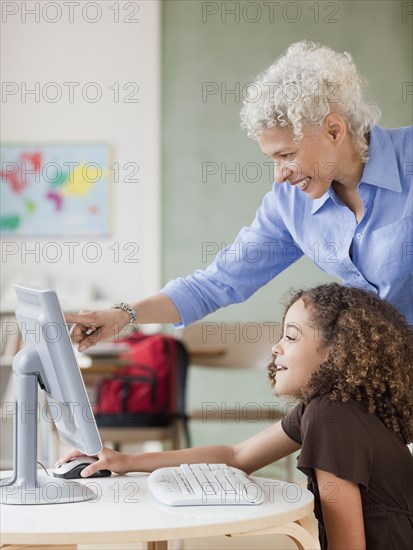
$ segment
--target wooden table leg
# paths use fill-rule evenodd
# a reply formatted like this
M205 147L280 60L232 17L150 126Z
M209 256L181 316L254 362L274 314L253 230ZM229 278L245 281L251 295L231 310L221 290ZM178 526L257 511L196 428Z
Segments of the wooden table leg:
M151 541L147 543L147 550L168 550L168 541Z
M317 522L316 522L314 517L313 517L308 516L296 521L295 523L297 523L303 527L314 539L314 540L319 541L318 537L318 533Z
M311 522L309 518L304 518L296 522L291 522L287 524L277 526L264 529L239 533L234 533L227 535L228 537L243 536L255 536L260 535L281 534L287 536L293 540L299 550L320 550L320 546L318 538L315 534L314 529L311 528Z

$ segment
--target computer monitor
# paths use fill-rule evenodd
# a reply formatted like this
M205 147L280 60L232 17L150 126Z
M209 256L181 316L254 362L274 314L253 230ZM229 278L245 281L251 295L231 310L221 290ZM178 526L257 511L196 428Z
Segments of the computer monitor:
M67 328L57 296L54 291L23 284L15 284L18 301L16 316L22 337L23 347L16 355L13 361L13 387L15 396L14 409L14 466L12 479L1 480L0 492L2 504L52 504L73 502L92 499L96 494L86 485L77 482L37 474L37 431L40 407L38 399L38 385L46 393L48 404L48 417L53 419L60 437L64 442L88 455L95 455L101 451L102 444L82 377L77 364Z

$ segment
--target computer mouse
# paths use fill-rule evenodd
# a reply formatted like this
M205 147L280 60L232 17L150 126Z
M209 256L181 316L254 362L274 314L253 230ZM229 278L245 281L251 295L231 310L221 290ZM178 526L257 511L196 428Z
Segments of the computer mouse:
M87 456L74 459L68 462L62 464L53 470L53 476L66 479L71 479L82 478L81 474L80 476L81 471L91 464L97 461L99 459L92 457ZM106 469L102 469L104 470L99 470L90 476L88 477L106 477L111 475L111 471Z

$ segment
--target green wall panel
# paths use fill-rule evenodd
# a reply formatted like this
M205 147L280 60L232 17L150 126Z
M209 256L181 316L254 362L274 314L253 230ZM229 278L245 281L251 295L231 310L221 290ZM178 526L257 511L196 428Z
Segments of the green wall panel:
M197 268L206 267L213 257L211 251L223 243L230 243L242 226L249 225L266 191L271 188L270 167L255 142L249 139L240 127L239 113L242 103L242 88L292 43L304 38L320 42L340 51L350 51L363 75L370 81L371 96L383 111L382 125L395 127L411 123L411 101L403 101L403 83L411 82L412 50L411 23L413 17L406 12L406 2L390 1L298 2L214 2L167 0L163 5L163 217L163 281L188 274ZM275 320L280 314L279 298L290 287L308 286L333 279L320 271L309 259L304 258L258 292L245 303L220 310L209 318L220 320Z

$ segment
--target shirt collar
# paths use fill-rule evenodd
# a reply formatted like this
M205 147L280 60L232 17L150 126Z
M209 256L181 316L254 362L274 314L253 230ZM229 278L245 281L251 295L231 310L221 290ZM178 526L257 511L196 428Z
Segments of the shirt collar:
M323 194L320 198L316 199L313 200L312 208L311 210L311 214L313 214L317 212L327 200L327 199L331 198L330 189L328 189L326 193Z
M366 164L362 176L361 181L369 184L396 192L402 192L399 169L393 143L387 130L379 125L372 127L370 134L369 155L369 160Z
M361 181L369 184L396 192L401 192L402 188L400 178L399 169L393 144L387 131L379 125L375 125L370 132L370 140L368 152L369 160L365 165L362 176ZM311 214L315 214L327 200L333 196L331 187L323 196L318 199L313 200Z

